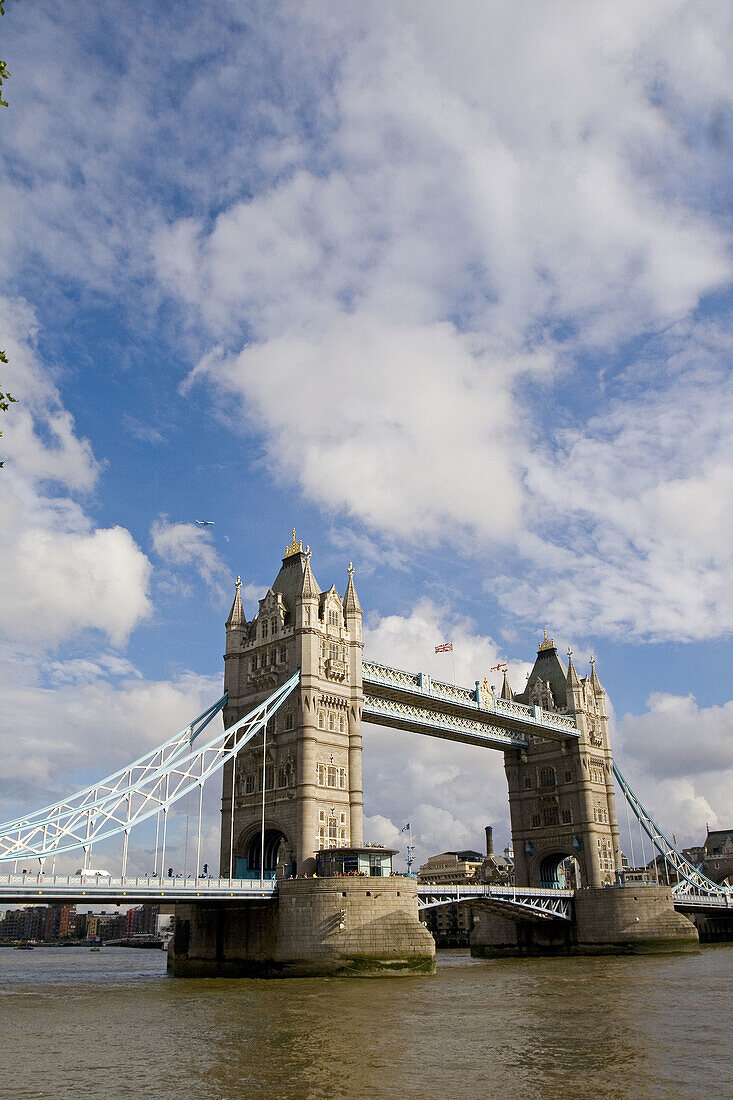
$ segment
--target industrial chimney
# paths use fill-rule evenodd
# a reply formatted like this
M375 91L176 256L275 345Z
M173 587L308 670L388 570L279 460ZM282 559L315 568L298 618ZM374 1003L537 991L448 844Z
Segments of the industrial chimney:
M488 824L485 828L486 840L486 853L488 857L493 857L494 852L493 841L493 828Z

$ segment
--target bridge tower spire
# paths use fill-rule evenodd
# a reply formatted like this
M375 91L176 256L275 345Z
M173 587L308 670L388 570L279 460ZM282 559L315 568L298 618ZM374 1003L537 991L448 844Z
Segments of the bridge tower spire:
M221 871L226 874L260 877L262 782L265 786L265 825L264 870L271 874L279 865L284 873L311 874L315 868L315 853L321 848L363 844L363 802L361 768L362 654L362 612L353 582L352 566L343 602L335 586L321 591L312 570L310 546L304 549L294 530L278 573L249 624L237 607L239 589L228 621L225 660L225 686L229 699L223 716L227 727L255 706L300 668L301 680L287 704L268 725L264 776L262 767L263 747L261 737L238 755L234 777L230 766L224 773L222 791Z
M614 883L621 862L613 782L613 760L609 741L606 696L591 660L591 677L579 678L569 648L567 669L559 658L554 642L545 632L523 694L515 696L518 702L573 716L580 735L577 739L532 738L526 750L512 749L505 753L517 883L526 886L557 885L565 874L567 885L600 886Z

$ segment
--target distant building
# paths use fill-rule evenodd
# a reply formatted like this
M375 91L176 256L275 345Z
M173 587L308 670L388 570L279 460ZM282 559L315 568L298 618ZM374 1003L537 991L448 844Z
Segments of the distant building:
M733 882L733 829L707 831L705 842L701 845L682 849L681 854L686 861L716 883ZM644 869L650 876L646 879L637 877L633 881L652 881L656 882L658 877L660 883L674 885L680 880L676 870L668 864L664 856L659 852L643 869L639 868L633 870L637 875ZM632 881L626 874L626 881Z
M81 913L74 913L71 923L71 934L73 938L80 940L86 938L87 932L87 923L89 914L86 911Z
M514 882L514 866L511 849L506 849L502 857L494 854L492 826L486 826L486 856L473 850L446 852L430 857L419 869L418 882L423 884L452 885L464 883L481 884L509 884ZM467 902L456 904L446 904L425 910L421 918L431 932L438 947L455 947L468 946L473 925L473 909Z
M463 851L445 852L431 857L419 868L418 877L418 883L441 884L457 884L462 882L477 881L477 875L484 861L482 854L472 849Z
M493 838L493 831L491 826L486 826L486 855L483 860L477 876L479 881L486 884L506 885L514 883L514 860L511 848L506 848L502 856L498 856L494 853Z
M157 925L159 910L159 905L141 905L127 911L125 932L126 936L139 935L155 935L157 931Z
M38 905L24 905L22 909L10 909L2 918L0 925L0 940L13 942L17 939L32 939L39 944L45 937L48 910L54 906Z
M708 877L719 883L733 879L733 829L725 829L708 832L703 847L703 870Z
M122 938L126 935L127 923L127 913L117 913L111 914L104 911L98 914L87 914L86 938L90 940L95 939L101 940Z
M74 928L74 919L76 915L75 907L71 906L60 906L59 929L58 933L60 939L64 939L68 938L72 935Z

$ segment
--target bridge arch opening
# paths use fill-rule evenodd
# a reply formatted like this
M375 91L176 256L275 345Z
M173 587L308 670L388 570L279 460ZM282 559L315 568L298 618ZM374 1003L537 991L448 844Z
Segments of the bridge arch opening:
M540 865L540 885L544 888L575 889L581 887L580 865L574 856L560 852L544 855Z
M285 873L286 877L294 873L294 866L291 862L290 847L287 837L283 831L276 827L270 827L265 829L264 840L264 876L270 878L275 876L281 845L285 847ZM262 872L261 863L261 833L259 828L242 847L243 854L236 859L236 878L259 878Z

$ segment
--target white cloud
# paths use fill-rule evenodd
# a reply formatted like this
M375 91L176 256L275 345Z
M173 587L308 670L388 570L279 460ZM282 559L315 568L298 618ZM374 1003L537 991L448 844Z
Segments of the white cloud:
M9 364L3 368L3 386L19 398L4 417L2 442L5 462L0 499L0 552L3 562L3 629L5 640L38 650L53 648L60 642L90 629L103 633L116 646L124 643L133 629L151 613L147 594L150 565L127 530L118 526L107 529L96 528L81 506L68 494L93 488L101 472L87 441L77 437L72 417L62 405L58 394L35 350L36 325L32 312L24 302L0 300L0 322L4 325Z
M397 831L411 820L418 862L439 851L471 847L483 850L485 824L498 826L497 844L502 847L509 841L507 792L501 752L374 726L364 725L364 773L365 805L371 837L403 850L407 839ZM447 640L453 641L457 683L470 684L485 677L500 686L501 676L490 668L508 657L490 637L477 634L471 621L457 616L427 599L422 599L408 616L368 617L364 631L365 657L411 671L425 671L437 679L453 681L452 654L434 654L435 645ZM516 691L522 689L530 664L509 659L509 675Z
M167 681L153 681L143 678L135 668L127 675L120 669L111 670L122 674L112 683L105 668L96 676L91 669L80 669L78 660L72 660L65 671L61 662L55 663L53 687L41 679L42 667L32 670L13 661L4 661L4 699L0 744L4 765L0 791L3 820L13 812L44 805L116 770L167 739L197 716L221 694L221 679L185 672Z
M0 663L4 686L2 716L0 720L0 750L4 763L0 784L0 820L46 805L116 771L184 728L222 694L221 677L183 672L166 681L146 680L137 668L113 654L101 654L91 660L77 658L38 665L7 658ZM183 872L185 853L186 815L189 811L188 871L194 868L198 801L193 798L176 803L169 813L165 864ZM218 872L220 776L214 776L205 788L201 863L208 862L214 873ZM129 874L151 872L154 865L155 824L147 823L137 827L132 834L127 866ZM121 842L114 838L95 847L94 864L120 871ZM56 871L70 874L81 864L79 851L57 857ZM212 736L222 725L218 716L206 730Z
M505 650L490 637L476 633L474 622L422 596L408 616L368 614L364 626L364 655L366 660L373 660L412 672L422 671L439 680L452 681L455 666L456 682L469 685L486 677L497 686L501 685L502 673L491 671L492 666L508 661L508 675L515 691L523 690L526 677L531 668L531 663L508 658ZM453 653L435 654L435 646L448 641L453 642Z
M224 206L212 222L187 217L160 231L153 244L160 277L226 344L204 355L188 381L205 378L226 396L228 425L263 435L270 471L297 485L327 513L350 516L389 541L448 541L468 552L495 544L521 550L527 576L498 584L506 608L523 616L551 618L561 629L648 637L710 637L731 630L729 527L716 513L732 470L725 443L706 453L705 442L720 411L733 407L727 390L706 410L693 372L677 370L670 339L657 353L657 390L649 397L605 368L590 366L582 357L667 328L689 359L724 353L711 337L687 322L703 296L728 283L731 271L727 231L704 212L707 192L721 182L706 143L689 139L727 95L726 49L733 28L728 14L711 23L683 4L673 26L666 5L601 7L494 4L491 10L406 4L374 21L345 12L361 29L339 62L329 101L328 154L314 166L301 143L293 171ZM554 406L553 382L588 389L571 413ZM692 37L708 62L703 83L694 81L685 45ZM334 49L316 6L302 18L309 32ZM703 552L694 546L697 531L711 531Z
M189 522L170 523L164 515L154 522L151 529L151 537L155 552L165 561L175 566L194 569L221 601L226 595L226 584L229 574L229 570L214 546L212 536L207 528L200 528Z
M647 701L646 710L640 714L626 714L616 722L613 737L614 756L623 774L645 806L669 837L674 836L680 846L702 843L707 825L711 828L728 828L733 797L733 701L720 706L700 707L692 695L678 696L660 692L652 694ZM619 798L618 810L621 823L625 824L626 814L623 799Z
M518 527L521 495L508 380L521 366L460 334L448 323L425 326L390 325L373 315L357 314L340 320L321 338L287 336L247 348L238 357L207 356L196 369L191 379L206 377L239 397L250 426L267 418L270 428L266 445L271 468L278 469L326 508L337 508L390 533L413 539L420 533L433 538L450 535L456 528L472 530L490 514L492 535L501 539ZM304 416L303 390L328 396Z
M733 445L733 391L728 364L733 338L711 325L684 326L668 335L663 356L639 363L625 384L634 391L633 400L609 400L607 410L581 427L560 431L555 448L538 450L530 461L526 484L531 495L532 531L519 542L531 566L523 579L508 575L493 582L507 608L535 622L539 612L564 632L604 634L651 640L696 640L729 634L733 626Z

